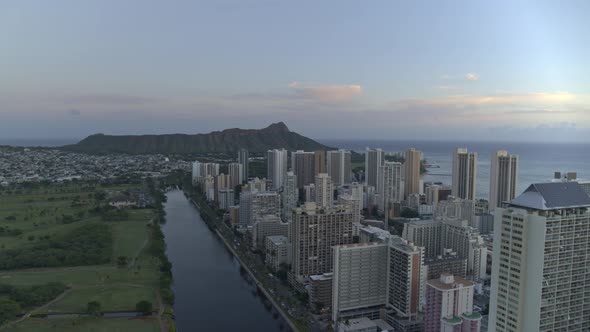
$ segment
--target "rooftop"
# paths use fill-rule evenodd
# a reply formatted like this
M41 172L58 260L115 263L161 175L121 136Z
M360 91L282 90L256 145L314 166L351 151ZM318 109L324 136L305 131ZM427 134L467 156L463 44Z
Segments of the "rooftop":
M547 183L532 184L520 195L509 202L509 206L528 208L538 210L548 210L568 208L590 207L590 197L579 183L575 182L553 182Z

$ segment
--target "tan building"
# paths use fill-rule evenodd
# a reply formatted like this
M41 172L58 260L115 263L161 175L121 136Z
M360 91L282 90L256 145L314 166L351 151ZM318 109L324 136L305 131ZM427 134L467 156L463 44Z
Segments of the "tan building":
M426 284L426 303L424 315L424 332L452 332L456 331L467 332L480 332L480 327L481 315L473 311L474 282L449 274L442 274L439 278L428 280Z
M318 207L322 207L327 208L333 206L334 186L332 179L329 175L325 173L321 173L315 177L315 187L314 185L315 193L315 202Z
M292 246L292 270L294 275L298 277L308 277L311 275L315 275L332 272L333 264L332 246L352 243L352 225L353 213L340 206L335 206L329 209L321 209L314 203L306 203L304 206L294 209L291 225L290 238Z
M397 236L392 236L389 241L389 269L387 293L387 298L388 318L392 316L411 318L416 317L421 309L421 300L424 295L424 286L426 274L424 266L424 248L415 245ZM390 318L390 325L395 323Z
M405 152L405 160L403 165L404 169L404 196L407 197L412 194L420 194L420 182L421 176L420 172L421 164L422 152L411 148Z
M327 172L326 167L326 151L322 150L319 150L314 152L314 175L317 175L321 173L325 173Z
M314 311L318 312L325 311L330 311L332 306L332 293L333 273L326 273L319 275L313 275L309 277L309 301L310 305Z

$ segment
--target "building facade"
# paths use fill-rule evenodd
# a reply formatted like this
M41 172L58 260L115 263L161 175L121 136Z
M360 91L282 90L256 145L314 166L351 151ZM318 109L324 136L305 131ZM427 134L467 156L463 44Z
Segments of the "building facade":
M353 216L351 212L339 206L335 206L329 209L321 209L314 203L306 203L306 204L293 210L293 216L291 224L290 239L292 246L292 271L295 276L302 277L306 277L331 272L333 268L333 260L332 247L338 245L348 244L352 243L352 222Z
M283 183L287 170L288 155L286 149L275 149L273 150L268 150L267 155L267 177L271 182L271 190L278 190L282 187Z
M477 166L477 153L473 152L468 152L467 148L456 148L453 154L452 171L452 195L462 199L475 200L476 190Z
M516 192L518 180L518 155L511 155L505 150L499 150L492 153L491 160L490 175L489 208L494 209L497 207L501 207L502 202L509 201L513 199L516 195Z
M444 272L439 278L428 280L426 284L426 302L424 316L424 332L480 332L480 327L481 315L473 311L474 282Z
M590 257L588 253L590 246L590 198L577 182L558 182L531 185L519 196L512 200L506 208L495 208L495 218L490 305L489 331L507 332L536 331L590 331L590 311L587 306L590 301L590 294L587 290L590 283Z
M351 155L350 151L340 149L336 151L327 151L327 171L329 176L331 177L335 187L351 183L352 170L351 167Z
M421 164L422 152L412 148L405 152L404 158L405 158L403 166L404 168L404 196L406 197L412 194L420 194Z

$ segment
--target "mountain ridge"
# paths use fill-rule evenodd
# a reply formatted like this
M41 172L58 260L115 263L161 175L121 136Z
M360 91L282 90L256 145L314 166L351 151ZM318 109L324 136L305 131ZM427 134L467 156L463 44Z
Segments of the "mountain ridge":
M203 153L234 153L243 148L253 152L262 152L276 148L284 148L288 150L306 150L310 151L334 149L309 138L289 130L285 123L278 122L261 129L249 129L231 128L208 133L192 134L131 135L116 135L94 134L83 139L77 143L60 147L62 150L85 153L116 153L139 154L171 153L178 154Z

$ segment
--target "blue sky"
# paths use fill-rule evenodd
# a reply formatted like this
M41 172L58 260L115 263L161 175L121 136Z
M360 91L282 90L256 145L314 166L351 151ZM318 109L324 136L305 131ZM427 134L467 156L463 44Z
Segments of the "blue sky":
M35 1L19 0L0 3L0 137L83 137L93 133L130 134L183 132L188 133L205 132L231 127L258 128L283 120L291 129L316 138L530 140L588 141L590 134L590 5L588 1L489 1L222 1L161 1L139 0L113 1Z

